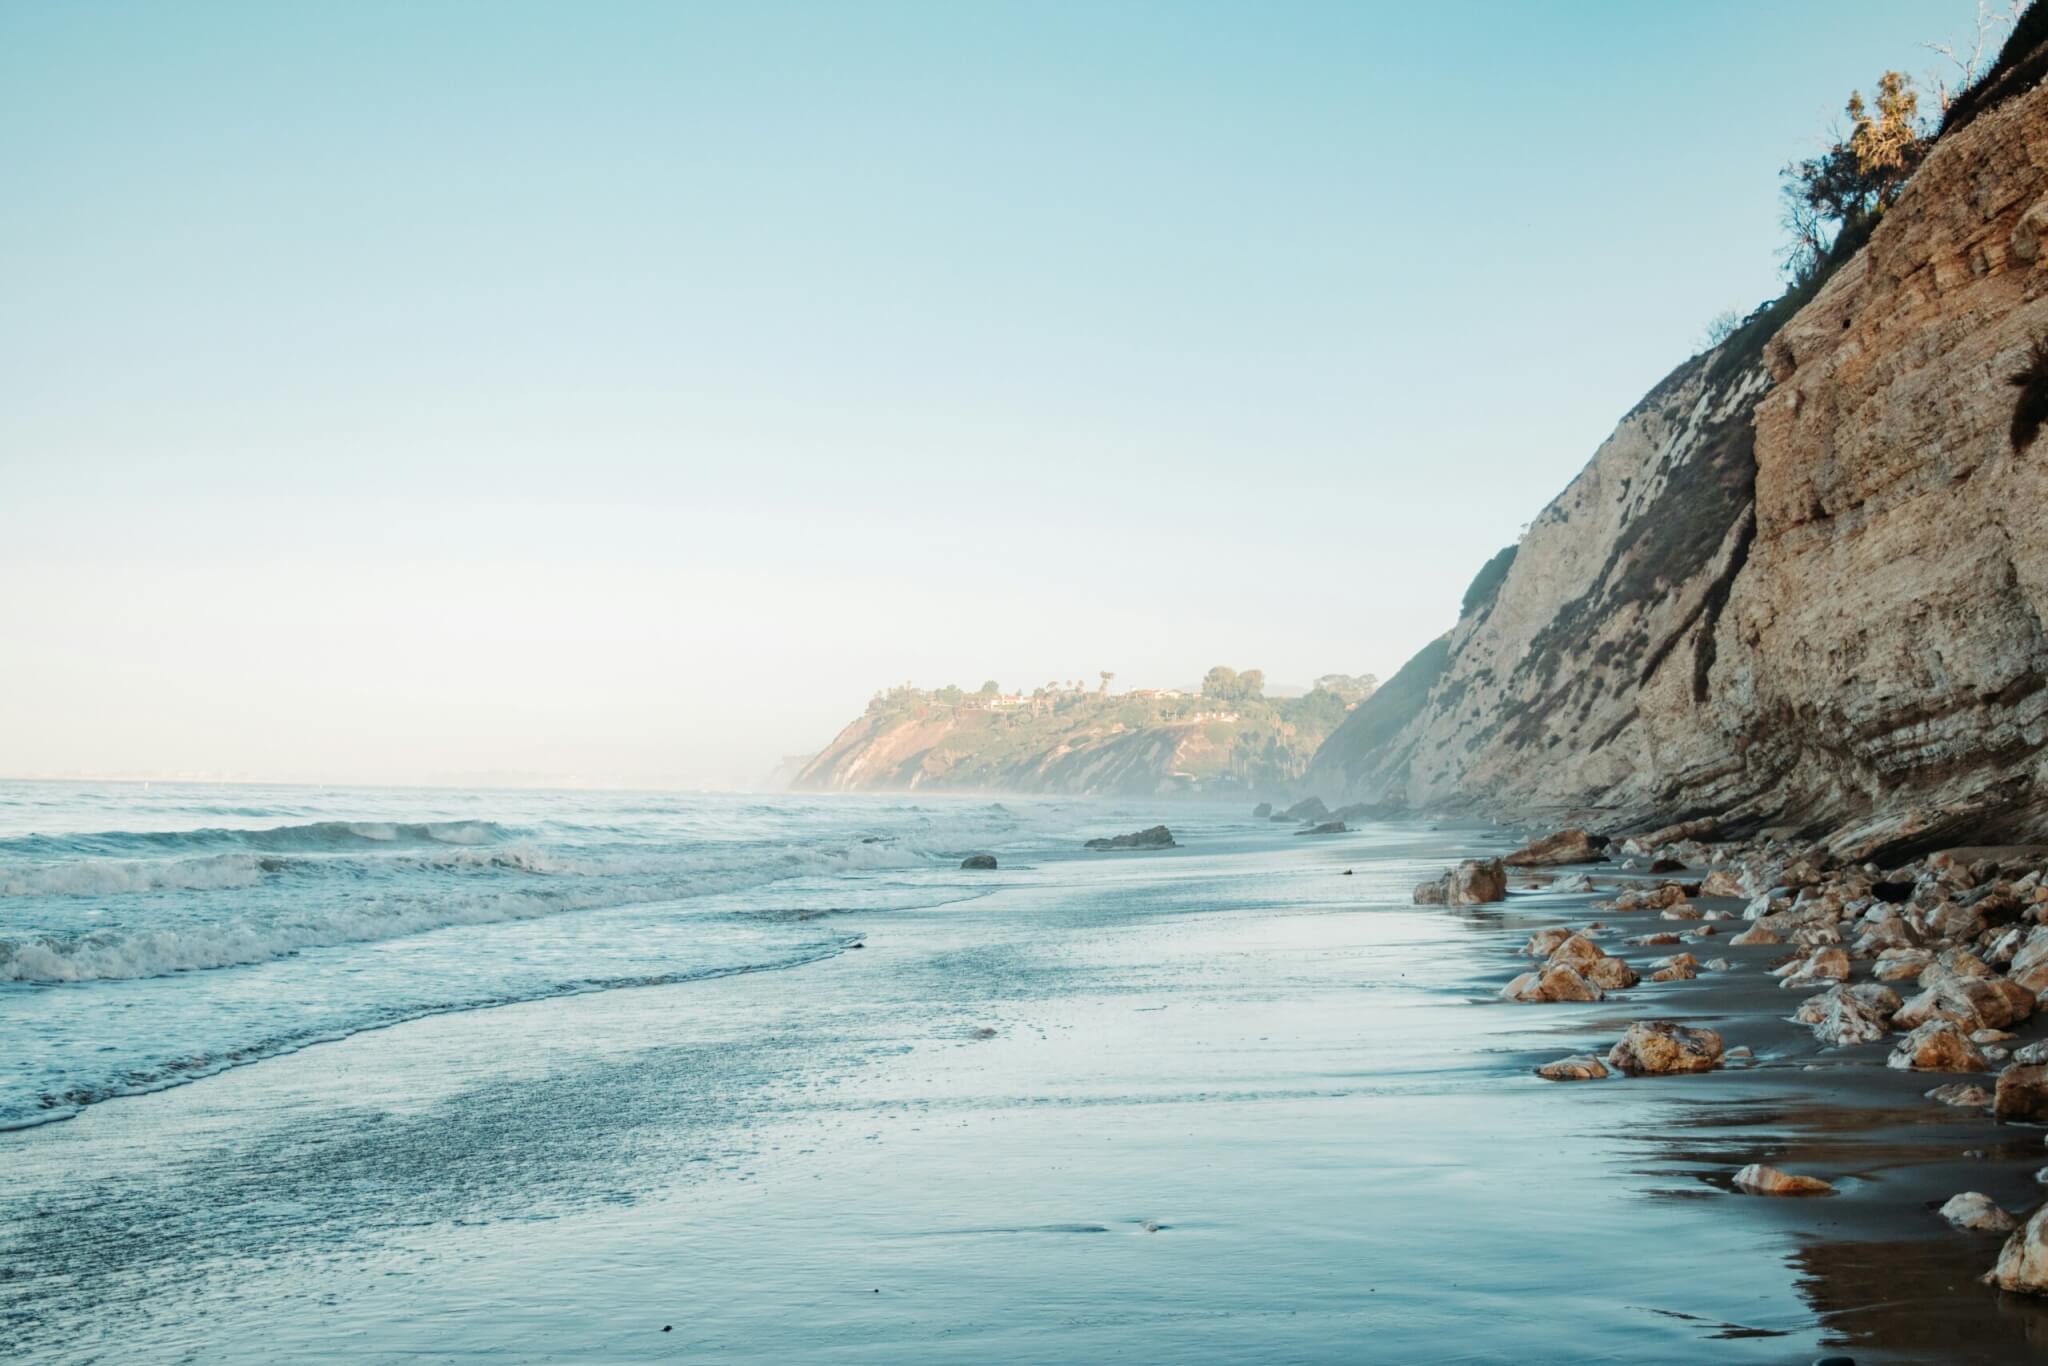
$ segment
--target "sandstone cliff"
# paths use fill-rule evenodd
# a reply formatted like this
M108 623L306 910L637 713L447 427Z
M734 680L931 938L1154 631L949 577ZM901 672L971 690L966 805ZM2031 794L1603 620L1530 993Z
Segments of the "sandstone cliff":
M1531 528L1497 592L1419 658L1405 712L1392 683L1354 713L1320 751L1306 783L1320 790L1433 805L1465 802L1524 817L1540 807L1604 807L1615 824L1707 814L1835 832L1845 851L1898 848L1960 835L2048 836L2048 637L2048 441L2015 450L2013 385L2048 326L2048 88L2011 97L1942 138L1870 238L1753 358L1740 338L1681 367L1643 400Z

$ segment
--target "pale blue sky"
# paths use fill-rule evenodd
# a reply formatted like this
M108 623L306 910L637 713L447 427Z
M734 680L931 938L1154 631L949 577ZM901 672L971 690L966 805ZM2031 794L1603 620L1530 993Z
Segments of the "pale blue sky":
M1298 682L1328 670L1388 672L1449 623L1470 574L1575 473L1623 410L1694 347L1708 317L1776 292L1776 167L1810 151L1848 90L1969 24L1967 0L1674 4L42 4L0 3L0 505L0 773L176 771L384 781L499 772L619 782L746 783L781 754L816 748L883 683L1034 683L1114 668L1123 684L1186 683L1219 660Z

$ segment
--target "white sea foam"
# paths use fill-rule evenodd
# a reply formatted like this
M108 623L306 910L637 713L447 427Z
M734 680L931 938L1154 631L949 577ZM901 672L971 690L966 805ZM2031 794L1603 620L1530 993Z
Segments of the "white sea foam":
M0 897L75 896L100 896L176 890L222 890L255 885L264 876L263 860L252 854L226 854L179 859L93 859L45 862L9 868L0 867Z

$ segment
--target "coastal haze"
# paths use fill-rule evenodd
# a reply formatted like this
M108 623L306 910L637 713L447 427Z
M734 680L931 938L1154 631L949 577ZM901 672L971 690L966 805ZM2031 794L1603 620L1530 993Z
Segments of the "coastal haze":
M10 5L0 16L0 155L13 209L0 223L0 573L0 637L17 643L0 696L0 772L16 775L754 788L787 756L817 753L878 688L1119 675L1123 686L1186 687L1219 661L1303 683L1327 670L1388 675L1451 620L1461 591L1713 317L1776 292L1773 167L1808 150L1846 89L1961 22L1939 4L1849 2L1548 13L1522 5L1221 8L607 5L573 16L522 5L128 8ZM1545 156L1512 152L1537 127Z

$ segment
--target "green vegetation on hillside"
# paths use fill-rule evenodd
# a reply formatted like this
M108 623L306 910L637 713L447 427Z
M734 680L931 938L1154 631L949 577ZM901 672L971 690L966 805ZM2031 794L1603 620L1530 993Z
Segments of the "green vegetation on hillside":
M1208 672L1199 695L1172 689L1142 689L1113 694L1075 682L1046 684L1026 693L1007 693L988 684L972 695L952 686L926 690L904 685L875 694L866 712L870 739L902 726L933 725L943 731L920 762L925 783L941 772L960 785L1000 787L1016 772L1043 770L1070 757L1078 765L1141 742L1158 741L1172 760L1167 777L1193 789L1275 790L1301 775L1320 744L1374 688L1372 676L1326 675L1304 697L1267 698L1263 671L1217 667Z

